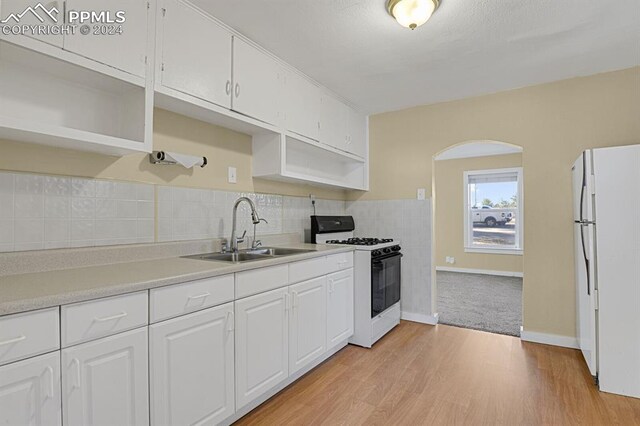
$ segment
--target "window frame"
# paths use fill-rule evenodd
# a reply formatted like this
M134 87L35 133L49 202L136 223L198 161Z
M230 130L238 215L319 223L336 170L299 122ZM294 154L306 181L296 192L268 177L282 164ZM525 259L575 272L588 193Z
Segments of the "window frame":
M463 176L463 202L464 252L471 253L503 254L510 255L522 255L524 250L524 237L523 233L524 227L524 196L523 173L522 167L506 168L464 171ZM499 174L501 173L515 173L517 177L518 207L516 226L516 247L485 246L481 247L473 244L472 218L470 214L469 195L469 177L472 176L494 174Z

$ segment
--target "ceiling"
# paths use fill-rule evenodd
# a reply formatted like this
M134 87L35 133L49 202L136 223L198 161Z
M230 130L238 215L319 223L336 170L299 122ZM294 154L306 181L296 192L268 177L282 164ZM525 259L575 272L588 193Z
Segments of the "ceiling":
M192 0L195 4L272 52L366 112L374 113L463 98L574 77L640 65L640 0L443 0L429 22L414 31L403 28L387 14L384 0Z

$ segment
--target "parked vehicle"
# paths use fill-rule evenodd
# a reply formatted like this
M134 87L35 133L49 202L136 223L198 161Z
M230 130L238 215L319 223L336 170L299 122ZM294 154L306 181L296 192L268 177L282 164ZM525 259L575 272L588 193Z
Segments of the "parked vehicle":
M494 208L486 205L479 208L474 206L472 209L472 219L474 224L482 223L489 227L502 226L509 222L513 219L513 208Z

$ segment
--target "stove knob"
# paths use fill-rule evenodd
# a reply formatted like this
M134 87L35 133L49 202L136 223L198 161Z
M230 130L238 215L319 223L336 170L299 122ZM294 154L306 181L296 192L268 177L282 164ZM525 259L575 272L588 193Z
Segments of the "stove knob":
M401 249L401 247L399 246L394 246L390 249L395 252L402 250Z
M389 254L387 253L391 253L391 248L387 248L389 247L385 248L384 247L383 252Z
M375 250L373 251L372 252L372 256L377 256L381 255L381 252L379 250Z

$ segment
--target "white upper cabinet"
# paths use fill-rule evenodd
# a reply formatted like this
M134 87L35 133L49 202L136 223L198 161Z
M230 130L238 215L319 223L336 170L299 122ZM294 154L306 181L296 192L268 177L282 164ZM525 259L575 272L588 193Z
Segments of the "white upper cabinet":
M274 387L288 377L288 327L289 293L287 288L271 291L243 299L235 302L236 334L236 408L240 408Z
M0 425L31 425L56 426L61 424L60 368L60 355L58 351L50 354L40 356L0 367Z
M353 335L354 329L354 283L353 268L332 274L327 277L327 347L331 348L341 342Z
M286 74L285 83L285 116L286 128L290 131L314 140L319 140L320 117L320 112L322 100L322 94L320 88L295 72L291 71Z
M349 110L346 105L331 95L323 94L322 98L320 128L320 142L341 150L346 150L346 139L348 131L347 126L347 122Z
M64 35L64 49L113 67L138 76L145 77L146 71L148 31L152 16L150 8L151 3L140 0L66 0L66 10L68 23L80 26L74 35ZM125 21L109 23L71 21L74 11L84 11L109 12L111 20L117 21L115 14L119 11L123 11ZM85 35L79 30L85 23L90 31Z
M232 109L243 114L273 125L280 125L283 119L281 100L283 83L283 69L276 60L260 50L237 37L233 37L233 92Z
M28 13L23 15L18 22L11 18L5 25L54 25L63 23L64 15L64 4L63 0L45 1L39 3L31 0L2 0L0 3L0 18L5 19L11 14L15 14L16 16L24 11L29 7L34 8L38 15L44 22L40 21L34 13ZM42 35L27 33L30 37L57 47L63 48L63 34L55 34Z
M148 338L147 327L101 339L62 350L63 417L67 426L82 425L142 425L149 424L148 383Z
M348 117L348 133L346 141L346 151L364 158L366 157L367 145L367 120L366 116L351 108L349 108Z
M161 65L159 82L164 86L227 108L231 108L231 79L232 35L208 16L181 0L164 0L161 13L159 33L162 41L159 60Z
M290 336L289 345L289 374L293 374L308 365L325 352L326 348L326 323L327 319L326 300L326 277L321 277L291 286L290 291L292 304L291 309L291 317L289 331Z
M228 304L187 315L152 325L150 329L150 353L151 425L174 425L217 424L227 417L234 413L234 353L233 302Z

